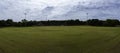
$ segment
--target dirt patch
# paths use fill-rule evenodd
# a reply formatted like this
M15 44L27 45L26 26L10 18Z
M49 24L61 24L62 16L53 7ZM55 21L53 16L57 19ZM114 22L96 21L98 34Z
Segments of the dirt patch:
M5 53L4 49L0 48L0 53Z
M41 30L44 31L64 31L62 30Z

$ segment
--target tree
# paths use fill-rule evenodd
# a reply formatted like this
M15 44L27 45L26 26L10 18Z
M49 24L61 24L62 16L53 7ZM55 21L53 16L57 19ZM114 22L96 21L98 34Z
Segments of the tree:
M27 22L29 22L25 19L23 19L22 22L22 26L27 26Z
M0 27L5 27L6 25L6 21L4 20L0 20Z
M119 25L119 20L113 19L107 19L104 24L106 26L114 26Z
M11 19L6 19L8 20L0 20L0 27L7 27L12 26L21 27L34 26L62 26L60 25L65 26L65 25L68 26L72 26L81 25L85 25L98 26L115 26L120 25L120 21L116 19L108 19L104 21L102 20L96 19L92 19L85 21L80 21L79 19L73 20L58 20L60 21L56 20L52 21L51 20L45 21L29 21L25 19L23 19L23 20L19 22L15 22Z
M6 26L13 26L14 24L13 20L11 19L7 19L6 22Z
M97 19L90 19L92 20L87 20L87 24L93 26L102 26L103 24L101 20Z

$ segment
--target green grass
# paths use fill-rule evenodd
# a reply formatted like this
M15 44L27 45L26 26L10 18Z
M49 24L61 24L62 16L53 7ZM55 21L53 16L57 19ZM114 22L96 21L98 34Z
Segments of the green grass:
M19 28L15 27L5 28L0 28L0 53L119 53L120 51L120 27L99 27L83 26L47 26L49 27L45 26L47 27L27 27Z

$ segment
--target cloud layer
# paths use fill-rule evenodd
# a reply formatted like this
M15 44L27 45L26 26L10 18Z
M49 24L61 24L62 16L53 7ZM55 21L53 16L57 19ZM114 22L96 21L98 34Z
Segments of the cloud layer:
M116 19L120 19L120 14L119 16L120 10L119 11L120 7L120 0L0 0L0 19L15 19L13 20L18 21L22 19L25 19L25 13L26 15L26 19L31 20L44 20L48 19L53 20L57 20L72 19L78 19L85 20L89 18L89 19L93 18L104 19L110 19L108 18Z

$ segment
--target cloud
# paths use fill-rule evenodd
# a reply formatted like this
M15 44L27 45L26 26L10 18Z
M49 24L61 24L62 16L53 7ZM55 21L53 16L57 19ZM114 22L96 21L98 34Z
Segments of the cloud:
M87 17L86 13L90 13L88 15L89 18L107 19L109 18L120 19L120 14L119 16L120 9L119 11L120 7L120 1L118 0L0 0L0 19L15 19L13 20L18 21L25 18L24 12L25 13L27 13L27 18L25 19L32 20L46 20L46 18L52 20L70 19L77 19L86 20L87 18Z
M120 7L119 4L120 6L120 1L116 0L112 1L114 0L97 0L93 1L90 1L86 3L87 2L79 2L79 4L74 6L75 7L71 7L73 8L68 12L67 13L62 15L57 18L53 18L56 19L62 19L60 18L65 19L65 18L68 19L76 19L74 18L78 19L85 20L89 18L90 19L94 19L92 18L97 19L95 18L100 19L120 19L120 18L119 14L120 10L119 11ZM88 16L87 14L88 12Z

